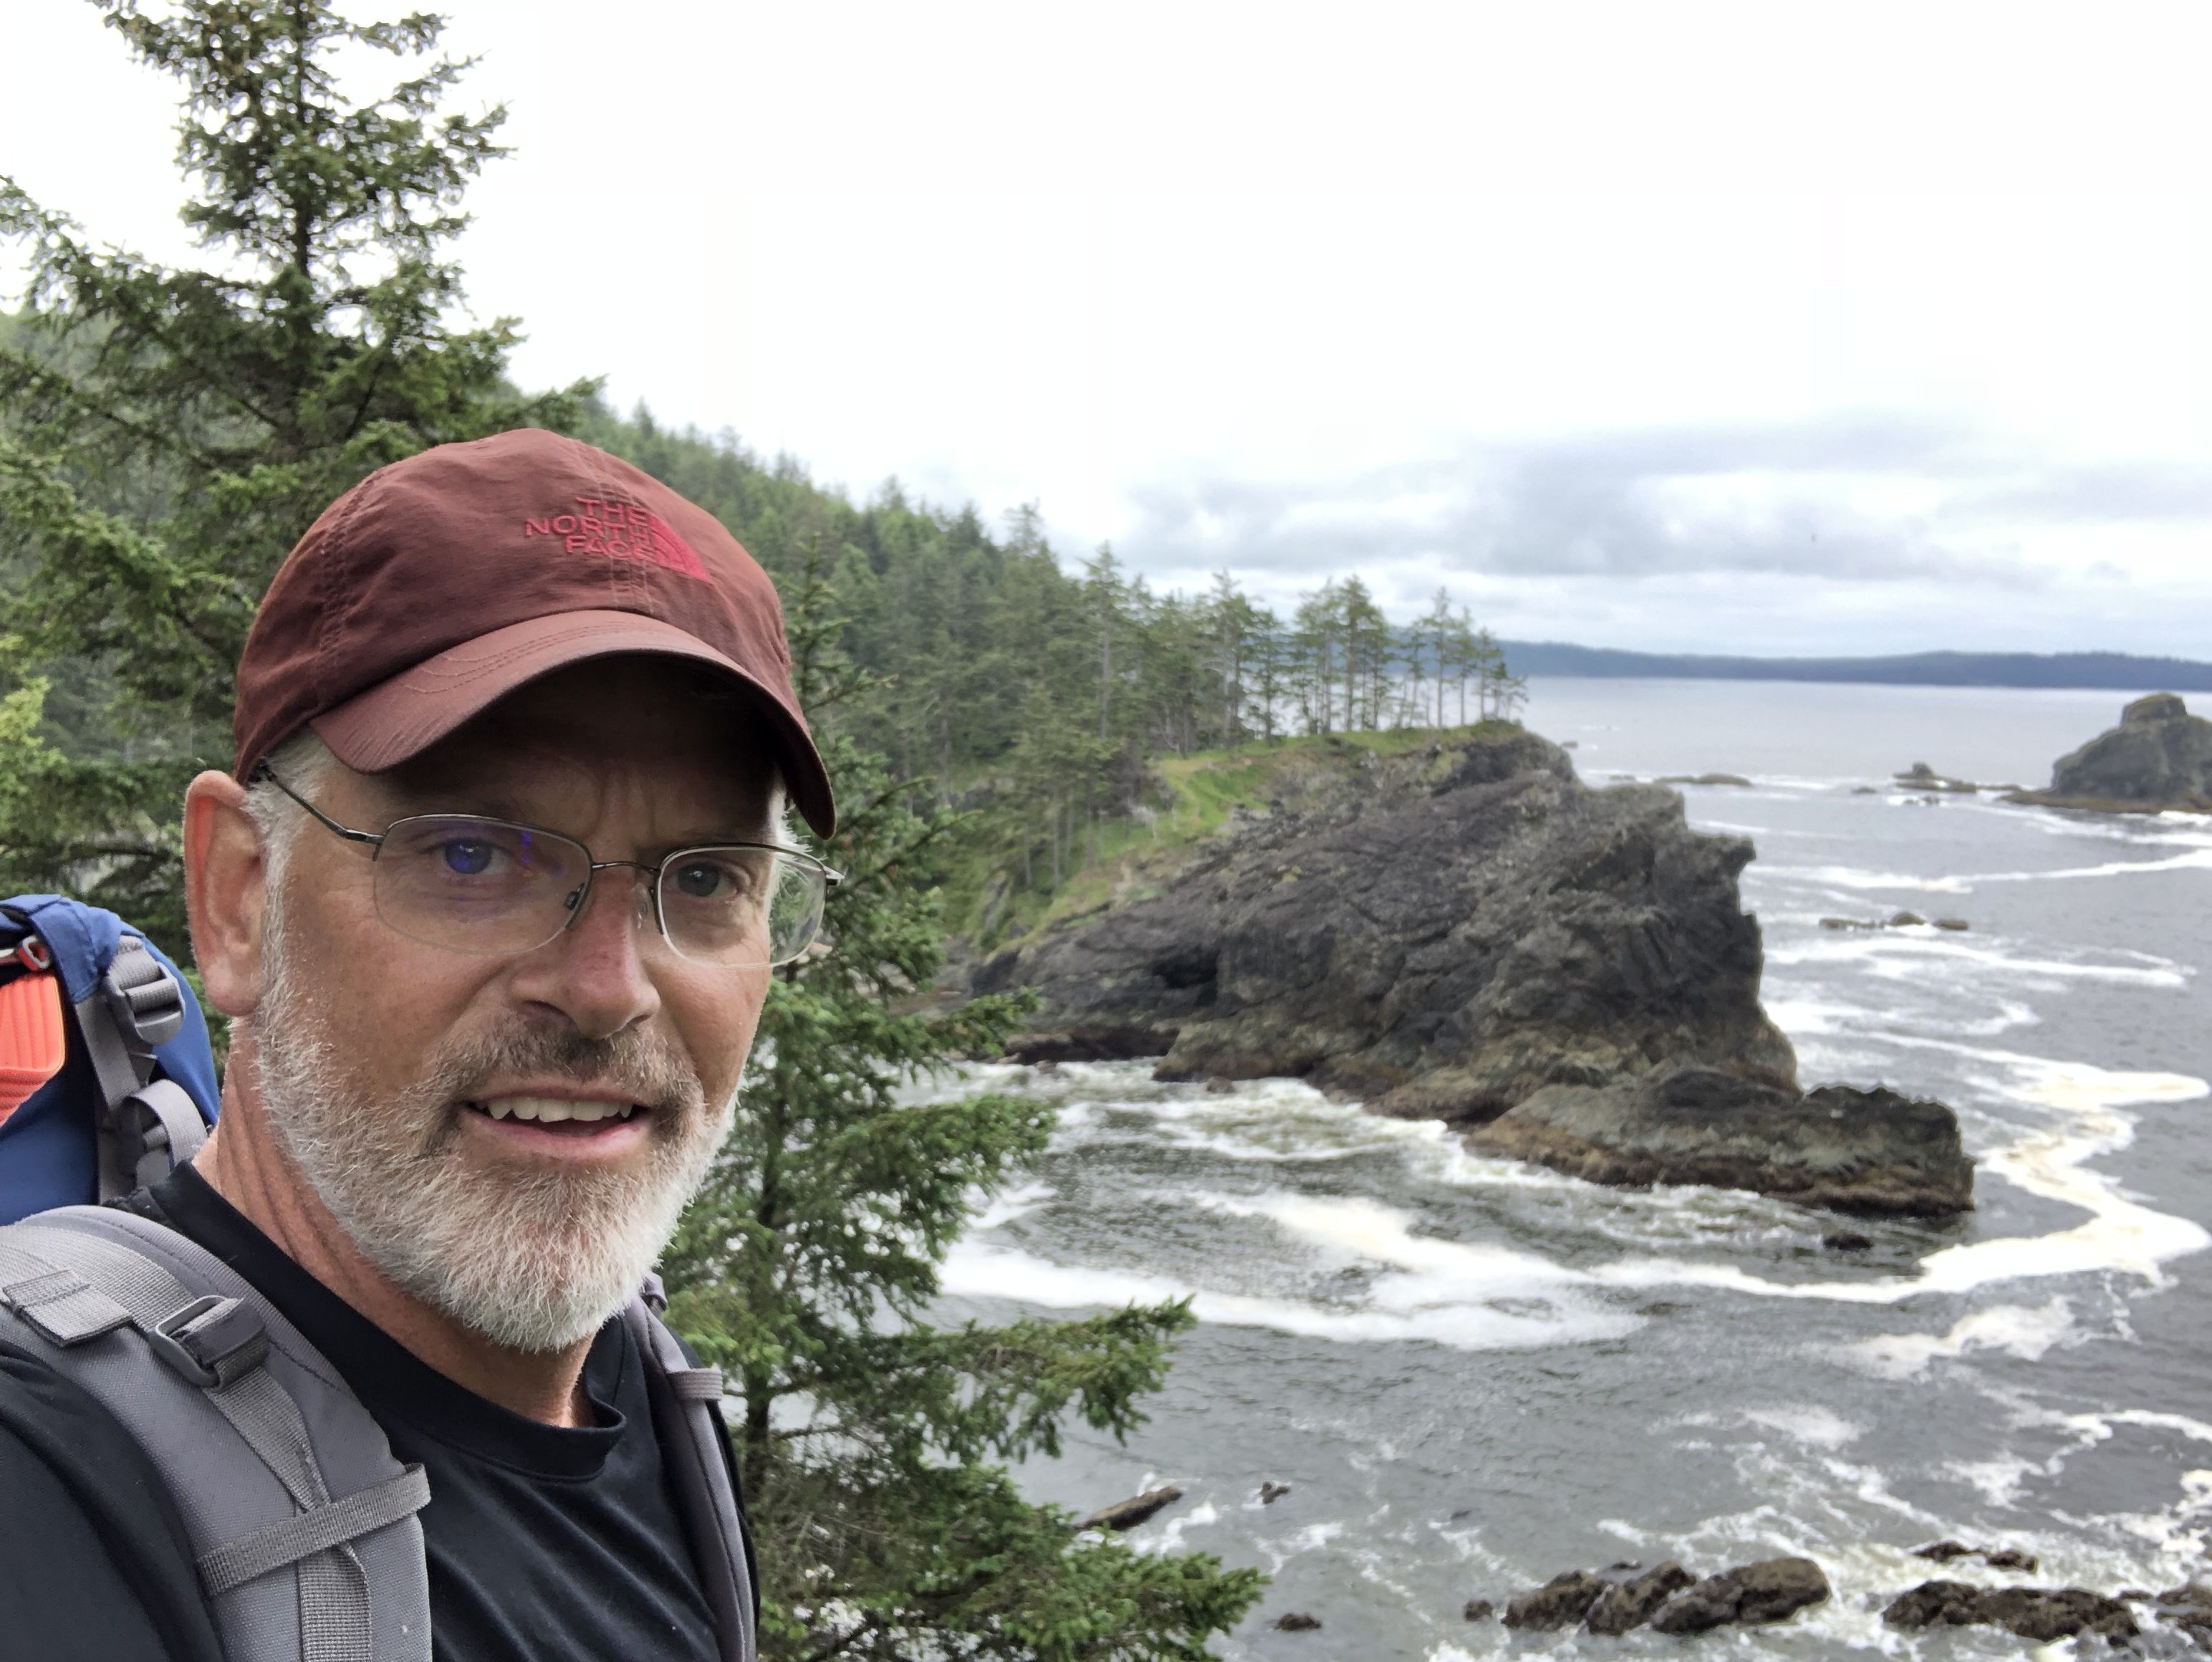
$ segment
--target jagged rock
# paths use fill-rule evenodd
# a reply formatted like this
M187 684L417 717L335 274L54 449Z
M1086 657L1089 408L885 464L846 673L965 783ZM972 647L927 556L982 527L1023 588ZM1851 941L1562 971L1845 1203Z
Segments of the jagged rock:
M1587 1180L1619 1184L1687 1183L1747 1189L1802 1204L1870 1216L1947 1216L1972 1208L1972 1164L1963 1150L1955 1117L1945 1107L1887 1090L1830 1087L1807 1093L1703 1068L1681 1067L1619 1086L1547 1086L1468 1137L1475 1149L1534 1161Z
M1669 1599L1651 1620L1656 1630L1673 1634L1703 1632L1730 1622L1751 1624L1777 1622L1810 1605L1826 1601L1831 1595L1830 1585L1819 1566L1809 1559L1791 1556L1757 1562L1707 1578Z
M1391 1114L1503 1128L1488 1147L1607 1182L1735 1182L1809 1202L1934 1215L1961 1207L1970 1178L1947 1111L1880 1093L1798 1096L1794 1053L1759 1006L1760 935L1737 890L1749 843L1690 831L1679 794L1651 787L1586 788L1562 750L1534 734L1490 732L1347 768L1340 748L1302 758L1272 815L1209 843L1137 898L1056 928L976 967L969 983L976 994L1027 985L1042 995L1031 1028L1009 1048L1014 1058L1160 1056L1157 1075L1169 1080L1297 1076ZM1634 1083L1686 1070L1746 1085L1748 1099L1700 1086L1685 1112L1680 1089L1654 1085L1668 1110L1658 1129ZM1916 1170L1901 1128L1933 1117L1950 1130L1935 1174ZM1542 1121L1574 1093L1573 1128ZM1780 1136L1762 1155L1750 1143L1769 1130ZM1607 1108L1621 1114L1618 1137L1603 1123ZM1884 1141L1907 1167L1892 1171Z
M1077 1531L1102 1529L1122 1531L1137 1527L1168 1506L1182 1498L1183 1491L1177 1486L1168 1485L1105 1507L1077 1523Z
M2020 1637L2041 1643L2086 1632L2116 1639L2134 1637L2140 1630L2125 1604L2083 1589L1980 1588L1956 1581L1938 1580L1924 1582L1901 1595L1882 1612L1887 1624L1907 1630L1941 1625L1990 1625L2001 1627Z
M1946 1539L1912 1550L1913 1556L1936 1562L1948 1562L1958 1557L1972 1555L1975 1550L1957 1541Z
M1491 1619L1494 1613L1494 1607L1491 1600L1475 1598L1468 1600L1463 1608L1463 1618L1470 1622Z
M1274 1624L1276 1629L1285 1631L1306 1631L1321 1629L1322 1624L1319 1619L1310 1614L1303 1612L1289 1612L1279 1616Z
M1939 1563L1949 1562L1961 1557L1978 1557L1991 1568L2033 1573L2039 1566L2036 1557L2017 1549L1990 1549L1972 1547L1954 1540L1946 1539L1914 1549L1912 1555Z
M1030 1030L1011 1047L1015 1058L1161 1056L1164 1078L1298 1076L1405 1115L1476 1123L1549 1082L1603 1083L1683 1056L1765 1078L1794 1078L1794 1054L1759 1006L1759 930L1741 909L1736 878L1753 851L1746 840L1692 832L1677 794L1650 787L1594 790L1578 782L1565 753L1533 734L1478 736L1380 760L1357 776L1326 753L1311 757L1274 816L1206 843L1148 896L1058 928L978 965L969 983L975 993L1028 985L1042 995Z
M2124 708L2120 724L2057 761L2048 790L2014 794L2008 800L2050 806L2138 812L2179 808L2212 811L2212 722L2189 714L2182 698L2171 693L2156 693L2136 699Z
M1553 1632L1580 1622L1607 1590L1607 1583L1588 1571L1576 1570L1562 1574L1539 1588L1510 1599L1504 1620L1507 1628Z
M1600 1597L1584 1618L1586 1627L1595 1635L1618 1635L1645 1623L1670 1597L1694 1585L1697 1578L1671 1559L1629 1582L1610 1586Z

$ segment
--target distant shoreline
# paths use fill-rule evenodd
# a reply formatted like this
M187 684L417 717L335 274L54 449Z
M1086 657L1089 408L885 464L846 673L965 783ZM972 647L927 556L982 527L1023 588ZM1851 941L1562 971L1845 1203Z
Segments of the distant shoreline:
M2114 691L2212 691L2212 662L2112 653L2057 654L1939 652L1868 657L1762 657L1646 653L1558 642L1502 641L1509 672L1516 675L1771 681L1911 685Z

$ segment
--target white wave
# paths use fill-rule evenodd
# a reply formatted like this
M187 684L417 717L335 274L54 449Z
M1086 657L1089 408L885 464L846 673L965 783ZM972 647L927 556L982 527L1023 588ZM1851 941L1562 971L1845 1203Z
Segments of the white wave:
M1057 1190L1044 1183L1032 1182L1015 1186L983 1200L972 1220L971 1227L979 1231L995 1228L1031 1213L1057 1196Z
M1914 874L1879 872L1835 865L1807 868L1765 865L1759 868L1765 877L1795 879L1853 891L1905 891L1919 892L1968 893L1971 880L1950 876L1924 877Z
M1620 1337L1641 1324L1637 1318L1552 1300L1516 1309L1500 1308L1488 1300L1513 1295L1494 1288L1468 1288L1463 1282L1407 1276L1382 1278L1368 1289L1366 1304L1354 1307L1305 1300L1188 1286L1164 1277L1052 1263L1031 1254L969 1238L957 1245L943 1266L939 1282L947 1294L1000 1298L1048 1308L1087 1308L1188 1297L1200 1320L1219 1325L1263 1328L1318 1340L1358 1343L1425 1342L1468 1351L1536 1348Z
M2186 988L2189 973L2181 966L2154 959L2149 966L2017 956L1960 941L1951 933L1923 927L1844 933L1799 945L1769 947L1765 961L1771 966L1791 967L1809 964L1857 964L1881 976L1896 977L1933 962L1949 966L1967 965L2002 974L2045 979L2075 979L2166 989Z
M1843 1418L1824 1405L1802 1404L1794 1406L1747 1409L1742 1416L1751 1423L1780 1432L1808 1446L1831 1451L1841 1448L1863 1434L1865 1428Z
M2055 1297L2039 1307L2004 1305L1978 1311L1960 1318L1944 1335L1911 1334L1881 1335L1837 1348L1838 1355L1882 1378L1902 1380L1924 1374L1937 1358L1954 1359L1974 1350L1996 1350L2027 1361L2035 1361L2075 1331L2071 1307L2063 1298Z

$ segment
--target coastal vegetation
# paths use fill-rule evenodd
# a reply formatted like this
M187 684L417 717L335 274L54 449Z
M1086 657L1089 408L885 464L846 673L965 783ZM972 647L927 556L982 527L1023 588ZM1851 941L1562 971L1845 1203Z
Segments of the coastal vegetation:
M526 397L506 377L515 320L458 328L463 293L450 250L466 184L495 155L501 114L452 115L446 99L467 65L435 56L438 19L356 26L318 0L274 10L190 0L159 17L110 0L99 8L135 55L183 82L179 155L206 264L177 271L110 249L0 175L0 238L27 260L30 279L0 350L0 892L64 888L119 911L183 956L176 805L194 770L227 764L233 672L257 601L284 553L326 502L379 466L435 444L534 423L691 460L750 493L763 516L736 518L786 588L799 676L844 803L831 951L778 979L723 1161L668 1261L674 1311L695 1343L739 1380L731 1412L761 1531L766 1657L1200 1658L1257 1598L1261 1578L1200 1553L1139 1553L1019 1494L1006 1467L1056 1450L1070 1422L1120 1437L1139 1422L1190 1314L1174 1300L1084 1320L938 1328L926 1319L942 1257L980 1206L1044 1145L1054 1115L1039 1104L988 1094L908 1105L951 1056L991 1049L1021 1013L1023 998L987 999L935 1024L895 1013L888 995L930 978L941 947L940 871L973 822L903 776L927 742L970 764L1007 747L970 730L1030 719L1025 704L905 727L888 716L897 666L866 631L889 614L879 569L849 544L861 515L779 465L607 417L586 385ZM1038 538L1013 559L951 517L884 502L859 532L1026 574L1056 606ZM1377 695L1357 635L1345 636L1314 698L1347 713ZM354 102L332 68L338 54L408 61L411 75L372 104ZM1111 669L1078 761L1138 732ZM1103 556L1088 580L1099 626L1115 630L1144 609ZM1184 712L1186 748L1210 711Z

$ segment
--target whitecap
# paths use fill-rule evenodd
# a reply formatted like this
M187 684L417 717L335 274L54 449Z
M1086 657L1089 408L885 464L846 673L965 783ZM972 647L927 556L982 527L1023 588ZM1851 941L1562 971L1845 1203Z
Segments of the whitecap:
M2065 1299L2055 1296L2039 1307L2003 1304L1977 1311L1958 1320L1943 1336L1914 1333L1876 1336L1837 1348L1836 1355L1883 1379L1903 1379L1922 1376L1938 1358L1954 1359L1977 1349L1995 1351L2033 1362L2075 1332L2071 1306Z

